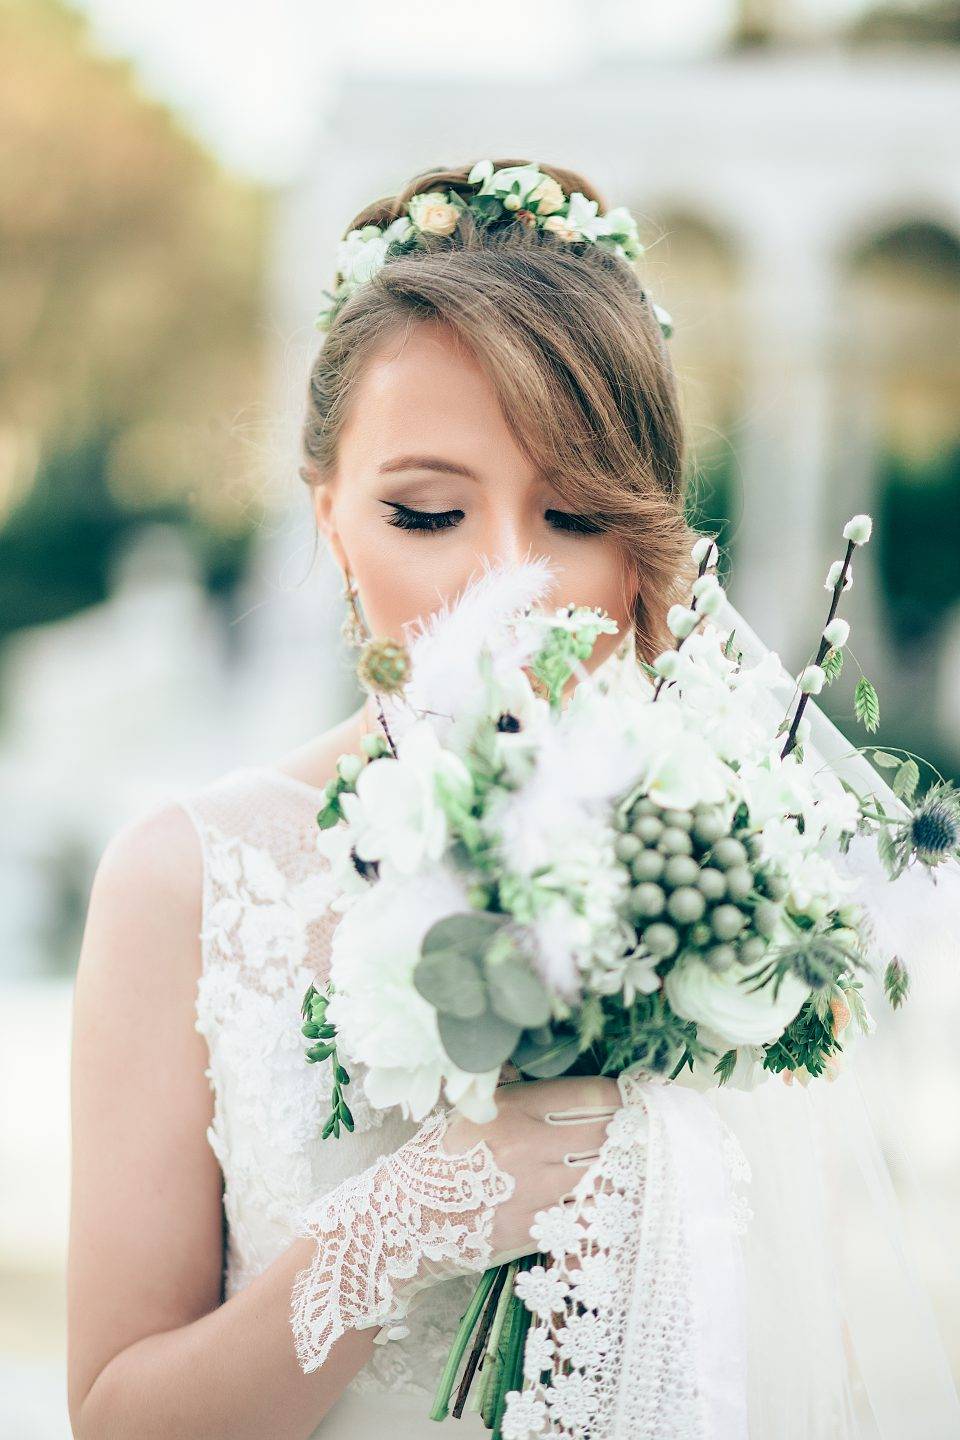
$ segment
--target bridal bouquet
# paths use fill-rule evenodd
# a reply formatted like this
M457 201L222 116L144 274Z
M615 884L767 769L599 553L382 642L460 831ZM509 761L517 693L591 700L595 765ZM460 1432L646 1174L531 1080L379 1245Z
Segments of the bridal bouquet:
M551 577L543 561L487 574L404 643L368 640L358 672L379 702L383 735L369 738L362 756L342 755L318 817L318 843L330 862L331 905L343 915L333 935L329 983L308 991L302 1008L308 1060L334 1067L327 1137L354 1126L346 1096L352 1064L362 1066L369 1101L420 1121L442 1099L480 1123L492 1117L505 1064L526 1078L600 1072L750 1088L772 1071L802 1082L835 1075L849 1025L865 1035L873 1028L860 978L876 958L870 916L843 861L852 843L875 845L891 882L910 864L932 868L960 852L960 796L941 778L919 801L917 760L873 750L874 765L891 770L898 813L857 792L818 756L805 756L807 700L839 677L850 627L835 616L856 548L870 539L870 517L856 516L845 528L846 555L827 576L831 608L814 657L798 677L788 713L772 697L781 662L773 652L747 667L733 633L716 623L725 598L713 569L717 547L705 536L693 549L699 570L688 604L672 606L666 622L677 643L648 665L636 659L631 636L591 672L585 666L599 636L618 629L603 611L571 604L548 614L534 604ZM459 1415L471 1390L489 1428L509 1438L535 1432L560 1394L543 1393L545 1322L552 1338L602 1306L548 1293L567 1244L548 1214L534 1238L544 1255L485 1275L455 1341L433 1416L447 1415L460 1363L472 1343L453 1408ZM893 1007L908 993L908 972L897 955L885 955L883 986ZM877 692L860 677L854 711L869 732L878 726Z

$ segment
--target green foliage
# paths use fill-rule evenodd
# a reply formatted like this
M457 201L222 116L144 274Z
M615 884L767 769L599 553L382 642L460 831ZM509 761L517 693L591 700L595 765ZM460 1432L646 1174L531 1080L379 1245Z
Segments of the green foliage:
M879 700L876 690L866 676L861 675L856 684L854 698L854 711L857 719L862 723L868 731L873 732L878 728L880 715Z
M839 647L832 647L825 655L821 665L825 673L827 685L831 684L841 675L844 659L843 649Z
M350 1082L349 1074L338 1058L335 1041L336 1027L327 1021L327 1005L332 989L328 984L327 992L321 992L311 983L306 992L301 1007L303 1021L302 1034L315 1042L307 1049L306 1058L309 1063L331 1060L333 1071L330 1112L321 1133L321 1138L339 1138L341 1126L348 1131L354 1131L354 1119L342 1091Z
M843 1048L833 1032L830 1010L825 1015L813 999L808 999L778 1040L764 1048L763 1068L778 1073L785 1070L797 1070L802 1066L813 1076L822 1075L826 1058L839 1052Z
M910 983L909 973L900 958L895 956L887 965L884 976L884 989L889 1002L892 1008L897 1009L903 1004L908 995Z
M735 1069L737 1060L737 1051L734 1047L723 1054L714 1068L714 1072L718 1077L718 1084L723 1085L729 1081Z

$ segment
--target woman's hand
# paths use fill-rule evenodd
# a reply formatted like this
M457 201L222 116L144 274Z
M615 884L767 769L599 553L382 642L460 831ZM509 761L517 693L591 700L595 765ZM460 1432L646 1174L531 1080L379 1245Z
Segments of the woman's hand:
M595 1158L604 1140L609 1119L622 1103L617 1082L609 1077L574 1076L549 1080L509 1083L496 1090L497 1116L481 1126L459 1115L452 1115L444 1138L444 1148L450 1155L461 1153L482 1140L489 1146L497 1166L514 1178L513 1194L495 1207L491 1239L494 1263L531 1252L530 1227L537 1212L552 1206L573 1188L585 1165Z

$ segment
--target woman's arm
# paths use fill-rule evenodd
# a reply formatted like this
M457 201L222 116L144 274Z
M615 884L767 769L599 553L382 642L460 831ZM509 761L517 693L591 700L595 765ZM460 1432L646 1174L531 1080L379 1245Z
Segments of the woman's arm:
M202 860L194 827L179 806L169 804L118 832L104 851L92 889L75 991L72 1061L73 1164L68 1282L68 1401L76 1440L306 1440L371 1353L379 1322L368 1324L366 1306L338 1301L339 1271L328 1267L330 1216L356 1213L356 1197L366 1183L374 1200L389 1210L396 1175L421 1177L434 1194L439 1163L417 1134L397 1151L397 1166L382 1160L317 1201L319 1222L238 1293L220 1305L222 1177L205 1135L213 1114L206 1045L194 1026L201 912ZM497 1118L481 1128L455 1116L442 1143L447 1173L481 1140L507 1181L481 1222L481 1201L464 1186L464 1262L427 1263L398 1284L397 1301L406 1286L477 1268L477 1235L483 1227L498 1259L527 1253L533 1214L557 1201L575 1182L564 1154L599 1148L607 1115L620 1104L616 1084L608 1078L580 1077L505 1086L499 1093ZM291 1319L293 1282L306 1271L301 1343L307 1353L301 1369ZM553 1112L590 1108L573 1130L547 1122ZM311 1319L332 1298L336 1324L314 1326ZM360 1238L356 1240L356 1265L369 1258Z
M289 1316L294 1276L313 1256L313 1241L298 1239L256 1279L221 1306L221 1174L205 1133L213 1115L206 1042L194 1028L203 863L195 830L180 806L170 803L120 830L103 852L92 887L75 990L72 1051L72 1173L68 1287L68 1399L71 1422L78 1440L234 1440L305 1440L370 1354L376 1329L348 1332L336 1343L321 1371L304 1375L296 1361Z

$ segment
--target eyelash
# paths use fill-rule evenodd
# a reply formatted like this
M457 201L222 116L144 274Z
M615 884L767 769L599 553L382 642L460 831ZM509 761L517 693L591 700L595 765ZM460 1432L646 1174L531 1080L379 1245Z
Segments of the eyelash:
M395 502L384 502L396 513L386 522L405 531L434 532L454 527L459 521L456 517L462 518L464 512L457 510L442 512L419 511ZM555 510L547 510L548 515L560 516L569 523L560 524L555 528L569 533L588 534L600 533L602 527L582 517Z

